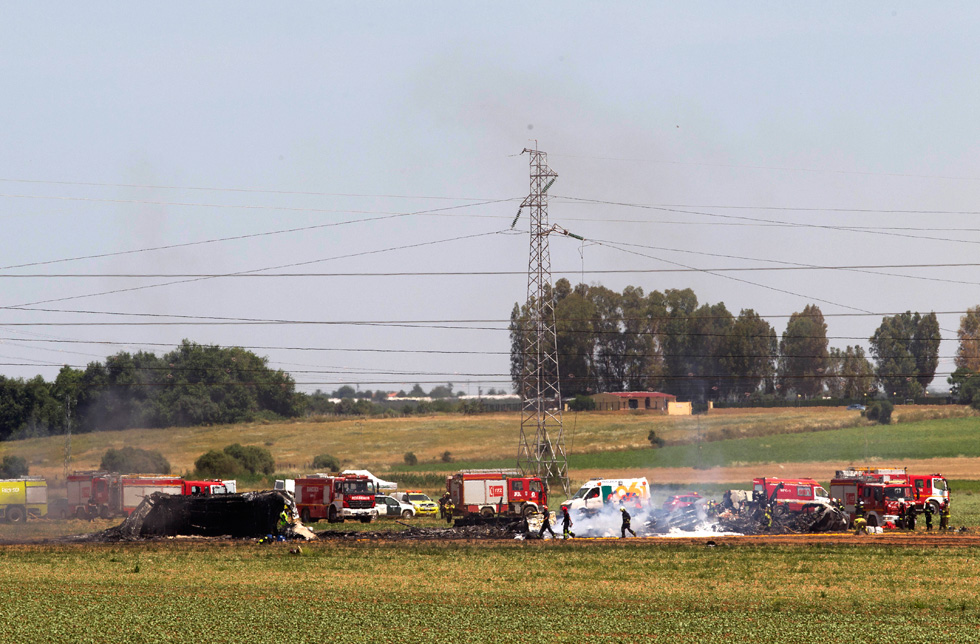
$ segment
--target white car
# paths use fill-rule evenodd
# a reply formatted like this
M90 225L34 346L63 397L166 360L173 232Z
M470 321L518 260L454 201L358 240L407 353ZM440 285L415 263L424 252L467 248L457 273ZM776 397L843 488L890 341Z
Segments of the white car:
M390 496L384 495L376 495L376 507L379 517L392 517L411 518L415 516L416 512L415 508L411 504L403 502Z

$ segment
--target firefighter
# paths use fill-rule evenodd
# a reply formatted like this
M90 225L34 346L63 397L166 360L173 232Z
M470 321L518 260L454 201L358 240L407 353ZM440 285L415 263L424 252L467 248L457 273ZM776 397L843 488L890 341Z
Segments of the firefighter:
M904 530L906 527L906 516L907 510L904 501L901 501L898 506L898 511L896 523L896 528Z
M914 504L909 506L906 516L906 522L907 528L911 531L915 532L916 516L917 511Z
M557 537L551 526L550 519L550 512L547 507L543 507L541 511L542 517L542 521L538 536L543 539L545 531L549 532L553 539Z
M448 492L445 492L439 499L439 504L440 518L446 518L446 504L450 501L450 496Z
M455 507L451 499L452 498L447 498L443 507L444 515L448 524L451 524L453 520L453 512Z
M283 509L279 515L277 525L277 530L280 535L284 534L288 528L291 522L291 518L288 504L284 504Z
M863 516L855 518L853 523L855 530L856 535L867 534L867 521Z
M864 509L864 505L860 498L857 498L854 505L855 511L855 517L864 517L865 513Z
M566 506L562 506L562 519L563 539L573 538L576 536L570 530L571 525L572 527L572 522L568 508Z
M767 505L764 510L762 518L760 523L760 527L765 530L769 530L772 526L773 520L773 514L770 506Z
M925 519L926 531L931 531L932 529L933 508L931 502L926 502L924 505L923 512Z
M630 515L625 507L621 507L622 520L621 531L621 538L625 538L627 530L633 537L637 536L635 532L631 529L630 524L631 519Z
M940 508L940 523L939 528L941 531L945 531L949 529L949 520L950 516L949 505L949 501L945 499Z

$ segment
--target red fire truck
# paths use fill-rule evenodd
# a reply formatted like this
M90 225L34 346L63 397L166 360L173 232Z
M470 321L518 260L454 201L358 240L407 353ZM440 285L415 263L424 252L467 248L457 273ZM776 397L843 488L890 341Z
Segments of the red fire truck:
M67 478L67 506L65 512L67 516L88 519L96 517L109 518L113 516L132 513L145 497L157 492L178 495L208 495L228 492L226 482L216 480L194 481L186 481L181 478L162 475L124 475L101 472L76 472Z
M850 468L849 472L863 476L869 480L886 483L906 483L912 486L912 494L915 505L920 511L927 502L932 506L933 512L938 513L941 505L949 499L949 487L948 482L943 475L937 473L929 475L920 475L908 474L906 468L879 468L862 467L858 468Z
M446 479L446 488L453 506L453 515L463 517L478 515L488 519L497 516L513 517L534 514L547 507L547 491L544 482L539 477L523 477L516 471L482 470L463 470Z
M295 479L295 496L296 506L304 523L325 519L331 522L342 522L348 518L358 519L364 523L373 521L379 514L375 506L377 489L374 482L365 475L332 475L316 474L309 477Z
M830 499L826 490L813 479L798 479L764 477L753 479L753 500L770 501L775 504L775 512L780 514L805 512L830 505Z
M903 470L883 470L875 472L868 468L854 468L837 471L831 483L831 495L843 501L846 512L852 520L856 517L855 505L859 499L863 507L868 526L873 527L893 526L898 517L899 506L902 502L909 506L915 503L914 494Z

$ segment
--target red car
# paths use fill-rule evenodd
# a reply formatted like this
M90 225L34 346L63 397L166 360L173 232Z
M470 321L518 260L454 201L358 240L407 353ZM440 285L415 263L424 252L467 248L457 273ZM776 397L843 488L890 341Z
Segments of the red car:
M694 505L704 498L697 493L691 492L693 493L682 494L673 496L667 499L662 506L665 511L672 512L676 510L686 508Z

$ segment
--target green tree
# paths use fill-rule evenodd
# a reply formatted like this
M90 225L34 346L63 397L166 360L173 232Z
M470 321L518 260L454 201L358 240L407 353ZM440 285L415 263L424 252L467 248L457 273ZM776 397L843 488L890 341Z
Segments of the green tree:
M9 478L9 479L26 477L29 472L29 468L26 458L15 455L5 455L0 463L0 479Z
M199 457L194 463L196 471L200 477L205 478L223 479L235 477L243 473L243 469L239 461L227 453L215 450L210 450Z
M775 373L775 362L778 348L776 332L771 325L752 309L743 309L734 323L724 345L721 362L731 379L729 390L737 399L742 399L757 391L767 382L771 381Z
M874 367L867 359L863 348L859 346L848 346L843 351L838 348L831 348L828 357L825 381L825 385L830 396L840 399L859 400L876 392Z
M933 312L925 316L908 312L885 318L870 340L871 353L875 360L877 378L884 388L886 394L901 397L915 397L921 394L933 379L938 365L938 351L940 340L938 321Z
M403 459L406 464L410 466L417 465L418 461L417 455L410 451L405 453Z
M171 470L170 462L157 450L147 450L127 446L120 449L109 448L104 454L101 460L100 469L111 472L128 473L150 473L169 474Z
M829 355L827 333L827 326L821 311L816 305L807 305L802 312L792 313L779 345L778 380L783 392L792 391L806 398L814 397L821 392Z
M314 457L312 464L313 469L322 470L333 472L336 472L340 470L340 460L332 455L326 454L321 454Z
M960 325L957 333L959 342L955 362L956 367L969 370L976 373L980 373L980 306L975 306L968 309L965 315L960 318Z
M274 470L275 463L270 451L262 447L254 446L244 446L237 443L224 447L224 453L237 460L241 466L242 469L251 473L272 474Z
M445 386L441 385L434 387L429 393L429 397L434 398L448 398L453 396L453 384L448 382Z

